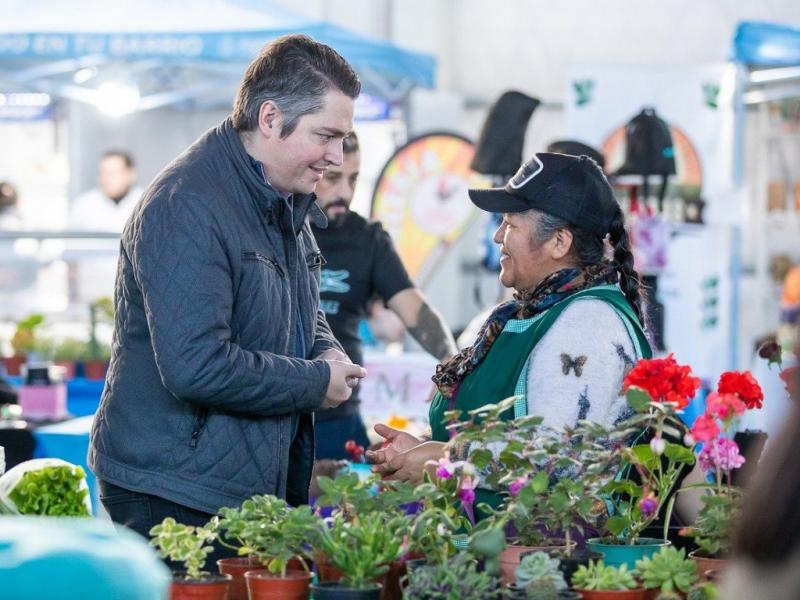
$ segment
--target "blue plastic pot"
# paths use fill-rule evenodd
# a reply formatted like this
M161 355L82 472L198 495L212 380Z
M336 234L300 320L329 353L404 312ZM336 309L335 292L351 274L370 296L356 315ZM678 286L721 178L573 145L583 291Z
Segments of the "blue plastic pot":
M650 556L656 553L663 547L671 545L671 541L667 541L657 538L639 538L634 545L605 543L602 538L592 538L586 541L586 547L593 551L604 553L603 563L607 565L618 566L626 564L629 569L634 569L636 561L646 556Z

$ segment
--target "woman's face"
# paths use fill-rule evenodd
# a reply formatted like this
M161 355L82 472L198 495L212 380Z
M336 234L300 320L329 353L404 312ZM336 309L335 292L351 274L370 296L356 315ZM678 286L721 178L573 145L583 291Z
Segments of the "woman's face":
M534 289L547 275L567 266L557 233L544 243L538 244L536 235L539 218L539 214L505 213L501 224L494 234L493 240L500 245L501 257L500 263L501 267L500 280L505 287L511 287L520 292Z

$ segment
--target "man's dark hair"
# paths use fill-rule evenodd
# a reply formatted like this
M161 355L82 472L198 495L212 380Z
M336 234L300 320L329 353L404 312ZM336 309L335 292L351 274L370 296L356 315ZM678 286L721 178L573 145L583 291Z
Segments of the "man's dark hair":
M103 153L100 160L113 157L118 157L122 159L127 168L135 168L135 163L132 155L127 152L121 150L111 149Z
M239 131L251 131L257 128L259 109L265 101L272 101L283 114L284 119L280 137L285 138L293 132L302 116L320 111L324 106L325 94L333 88L354 99L360 94L361 84L354 70L335 50L304 35L288 35L278 38L264 47L260 54L250 65L245 73L234 102L232 117L234 128Z
M343 138L343 154L350 154L359 151L359 141L357 136L355 132L350 132L347 136Z

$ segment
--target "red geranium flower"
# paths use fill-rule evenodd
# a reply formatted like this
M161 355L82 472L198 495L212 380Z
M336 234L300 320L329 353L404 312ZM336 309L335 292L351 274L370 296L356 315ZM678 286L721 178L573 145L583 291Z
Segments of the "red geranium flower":
M632 387L638 387L644 389L655 402L668 402L675 403L678 409L685 408L696 392L700 384L700 379L692 376L690 367L677 364L672 354L665 358L645 360L640 360L625 378L624 387L625 392Z
M718 394L736 394L746 404L748 409L757 408L761 408L763 404L763 393L761 387L749 371L740 372L730 371L722 374L719 381L718 388Z

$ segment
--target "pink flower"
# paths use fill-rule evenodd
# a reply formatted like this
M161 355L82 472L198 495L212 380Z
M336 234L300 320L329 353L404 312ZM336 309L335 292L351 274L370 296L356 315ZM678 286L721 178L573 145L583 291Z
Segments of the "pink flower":
M459 490L458 495L459 500L463 503L471 505L475 500L475 494L474 489L468 488L463 488Z
M455 472L455 468L453 464L446 458L440 458L438 462L438 466L436 470L436 476L441 479L446 480L451 478Z
M745 402L741 400L737 394L731 393L710 393L706 400L706 412L723 421L727 421L735 416L739 416L743 414L747 408Z
M655 454L659 456L663 454L666 447L666 443L664 439L659 436L653 438L650 442L650 448Z
M516 497L528 481L527 477L522 476L516 479L509 484L509 492L512 497Z
M705 444L698 456L698 460L701 467L706 471L715 470L729 471L740 467L745 463L745 458L740 455L737 444L733 441L727 438L719 437L712 440Z
M657 513L658 507L658 499L654 495L650 494L641 499L639 506L643 516L647 518L651 517Z
M705 414L696 419L692 428L691 429L691 433L695 441L700 442L706 442L711 440L718 436L720 431L715 419L711 415Z

